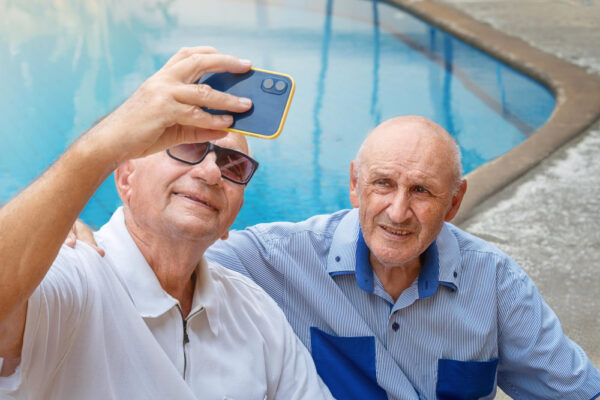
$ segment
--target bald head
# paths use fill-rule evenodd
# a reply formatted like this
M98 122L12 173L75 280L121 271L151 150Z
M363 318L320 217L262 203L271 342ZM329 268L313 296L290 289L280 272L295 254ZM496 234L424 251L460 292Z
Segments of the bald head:
M417 116L400 116L383 122L370 132L359 149L355 161L356 165L355 172L360 173L360 166L370 159L377 158L381 152L395 149L400 154L411 157L422 158L433 158L432 162L441 164L448 173L448 179L452 186L453 194L457 191L462 180L462 170L460 150L456 142L446 130L437 124L423 117Z

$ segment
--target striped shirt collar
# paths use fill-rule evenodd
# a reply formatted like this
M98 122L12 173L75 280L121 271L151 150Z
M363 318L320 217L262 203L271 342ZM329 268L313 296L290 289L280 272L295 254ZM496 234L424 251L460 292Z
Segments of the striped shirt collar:
M358 209L353 209L344 216L335 230L327 260L326 270L332 276L344 274L355 274L358 286L367 292L374 293L374 275L369 262L369 251L364 240L360 227ZM435 294L439 285L448 287L453 291L458 289L460 262L460 256L459 247L456 239L445 223L440 233L436 239L424 253L424 266L418 277L418 290L419 298L426 298Z

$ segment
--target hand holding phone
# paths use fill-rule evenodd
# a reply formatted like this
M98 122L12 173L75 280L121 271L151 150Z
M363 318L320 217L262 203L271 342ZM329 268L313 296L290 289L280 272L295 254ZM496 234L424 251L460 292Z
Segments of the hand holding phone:
M233 113L234 122L227 130L233 132L266 139L276 138L282 131L295 89L295 84L293 79L290 75L253 68L249 72L241 74L225 73L206 74L197 82L208 85L213 88L236 96L250 98L254 104L249 111L237 114ZM225 111L204 109L213 114L225 114Z

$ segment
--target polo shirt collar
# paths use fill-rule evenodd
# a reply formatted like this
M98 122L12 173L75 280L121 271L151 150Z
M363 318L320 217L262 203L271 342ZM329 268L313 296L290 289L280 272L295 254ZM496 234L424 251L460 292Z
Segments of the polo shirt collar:
M123 208L119 207L108 222L94 235L99 246L105 250L108 259L120 276L137 310L143 318L158 318L180 303L164 290L156 276L132 238L125 224ZM196 270L196 282L192 307L190 315L192 315L203 307L206 309L209 324L214 334L218 334L219 328L219 303L209 275L206 260L204 256Z
M220 308L223 296L222 294L217 293L215 286L210 273L210 268L205 257L204 256L196 270L196 283L190 316L204 308L207 315L210 328L214 335L218 335L220 328Z
M358 286L366 292L373 293L374 289L374 276L369 259L369 251L364 240L360 227L358 209L354 208L343 217L335 231L327 260L326 269L330 276L334 276L342 274L355 274ZM435 294L439 285L445 286L454 291L458 289L460 262L460 254L457 239L451 231L448 224L444 223L440 234L424 253L424 265L418 277L418 290L419 298L426 298Z

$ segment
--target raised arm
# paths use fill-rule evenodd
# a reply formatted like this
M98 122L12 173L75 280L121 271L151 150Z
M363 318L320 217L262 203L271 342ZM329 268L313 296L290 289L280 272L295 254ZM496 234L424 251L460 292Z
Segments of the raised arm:
M124 103L81 137L44 173L20 194L0 209L0 357L14 357L20 350L27 301L49 269L77 216L98 187L120 162L160 151L180 143L213 140L224 135L223 130L233 122L231 116L214 116L203 111L200 106L237 112L246 111L251 105L249 100L237 98L194 83L206 72L245 72L251 67L249 62L219 53L211 47L181 49L164 67L151 77Z

